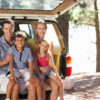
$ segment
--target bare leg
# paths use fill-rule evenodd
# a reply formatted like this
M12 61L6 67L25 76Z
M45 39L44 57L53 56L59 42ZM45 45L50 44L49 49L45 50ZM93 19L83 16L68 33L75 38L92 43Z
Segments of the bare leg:
M46 82L51 88L50 100L57 100L58 94L58 86L55 81L54 81L50 79L46 79Z
M59 78L61 77L58 77L53 74L50 76L50 79L54 80L58 85L59 87L60 99L61 100L63 100L63 83L61 79Z
M42 99L45 100L46 98L45 94L46 95L45 93L45 88L43 80L41 83L42 93Z
M12 95L13 88L15 84L15 81L12 81L10 80L7 86L7 90L6 99L10 99L11 97L11 93Z
M36 77L35 82L34 84L37 90L37 94L38 100L42 100L42 96L41 85L38 79ZM44 100L44 99L43 98L43 100Z
M31 85L28 85L27 90L28 88L28 95L27 100L36 100L36 88L33 84L29 84Z
M19 88L19 83L16 83L14 86L11 97L11 100L18 100Z

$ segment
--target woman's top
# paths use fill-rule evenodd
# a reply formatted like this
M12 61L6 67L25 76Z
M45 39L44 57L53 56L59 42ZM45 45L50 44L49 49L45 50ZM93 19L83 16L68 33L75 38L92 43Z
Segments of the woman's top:
M36 52L36 51L38 47L38 45L36 43L35 39L30 39L28 40L26 45L28 46L29 44L32 48L30 49L32 49L32 53Z

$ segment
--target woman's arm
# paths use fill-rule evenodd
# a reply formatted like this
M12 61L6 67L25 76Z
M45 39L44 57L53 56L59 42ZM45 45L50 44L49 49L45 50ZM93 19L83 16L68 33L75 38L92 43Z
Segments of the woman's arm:
M33 77L34 68L33 61L30 61L29 64L30 74L30 78L34 78Z
M36 71L39 78L40 78L41 75L39 67L37 64L37 59L38 58L34 57L34 63L35 67L34 65L35 71Z

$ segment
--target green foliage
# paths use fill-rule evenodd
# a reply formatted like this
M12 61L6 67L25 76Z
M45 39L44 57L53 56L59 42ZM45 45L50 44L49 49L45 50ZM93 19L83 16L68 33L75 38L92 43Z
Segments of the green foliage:
M93 0L83 0L85 1L81 2L77 5L68 11L66 13L67 18L69 19L71 23L74 23L78 25L83 24L91 25L95 25L94 20L95 15L94 6L93 7L94 3L93 5Z

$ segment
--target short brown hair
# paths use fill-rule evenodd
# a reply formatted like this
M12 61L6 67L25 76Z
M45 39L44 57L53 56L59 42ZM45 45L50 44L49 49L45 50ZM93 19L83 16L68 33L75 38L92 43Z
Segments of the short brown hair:
M15 27L14 21L11 19L5 19L2 24L2 27L4 27L4 24L8 23L6 24L12 24L13 27Z

